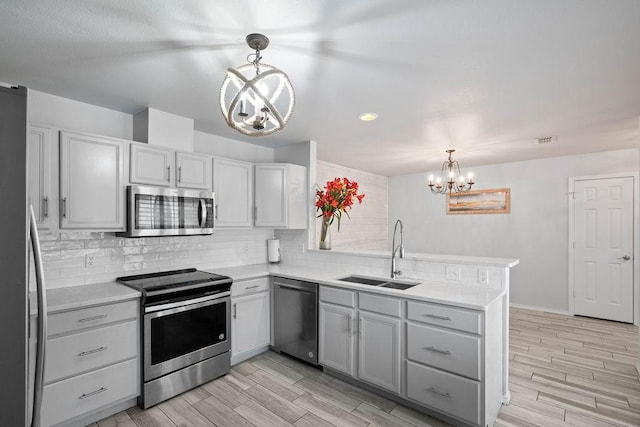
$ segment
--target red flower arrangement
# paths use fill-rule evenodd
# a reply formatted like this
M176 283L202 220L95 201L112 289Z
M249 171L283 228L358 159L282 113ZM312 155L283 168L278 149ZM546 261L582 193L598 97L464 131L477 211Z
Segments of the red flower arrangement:
M322 228L320 238L320 248L326 245L326 240L328 228L336 218L339 232L341 217L344 212L349 217L348 211L352 206L356 199L360 205L366 194L358 194L358 183L345 177L341 178L337 177L333 181L328 181L323 189L318 188L316 191L316 204L317 212L321 212L317 217L322 217Z

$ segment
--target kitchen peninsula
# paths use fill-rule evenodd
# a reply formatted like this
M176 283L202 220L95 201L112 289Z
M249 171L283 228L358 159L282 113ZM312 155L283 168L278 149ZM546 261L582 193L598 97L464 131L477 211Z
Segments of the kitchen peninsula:
M508 326L509 270L520 261L508 259L420 254L408 254L399 265L404 270L403 279L420 283L405 290L369 286L337 280L352 274L384 278L388 265L388 256L378 252L346 252L306 251L288 263L255 265L211 270L234 278L234 286L241 287L243 282L269 276L275 276L318 283L320 291L319 314L319 360L325 371L340 378L371 389L393 399L441 414L453 421L479 425L493 424L502 403L508 404L510 397L508 386ZM367 348L375 349L377 360L367 358ZM252 357L256 352L248 352L245 357L236 358L236 362ZM425 383L438 385L424 388ZM367 327L373 332L367 335Z

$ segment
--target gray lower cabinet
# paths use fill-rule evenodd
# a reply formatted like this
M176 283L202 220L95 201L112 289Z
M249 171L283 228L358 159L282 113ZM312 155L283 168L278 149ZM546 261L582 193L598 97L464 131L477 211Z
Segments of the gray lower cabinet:
M321 365L335 370L351 376L354 376L355 352L355 341L352 328L355 315L355 309L321 302L319 305L319 361Z
M359 337L358 378L387 390L397 393L401 392L401 359L401 319L363 311L359 311L358 317L359 323L358 333Z
M502 404L502 300L498 299L483 311L331 287L320 286L319 361L322 366L368 384L395 395L400 399L423 407L428 411L440 413L460 423L478 426L493 425Z
M139 311L138 300L122 302L77 309L48 315L49 324L45 360L45 380L41 418L41 426L58 426L85 425L124 409L118 406L131 401L139 395L140 374L139 357Z
M400 306L400 301L394 298L374 296L376 305L368 306L365 302L369 294L341 290L320 286L319 359L321 365L395 393L400 393L401 385L401 318L387 315L386 306ZM365 311L365 308L374 310L377 306L378 312Z

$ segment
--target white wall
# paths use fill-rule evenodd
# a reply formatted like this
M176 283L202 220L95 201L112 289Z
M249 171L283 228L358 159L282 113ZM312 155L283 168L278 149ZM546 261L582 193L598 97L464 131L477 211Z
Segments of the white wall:
M69 130L95 134L124 139L132 139L133 127L132 115L85 103L29 89L29 122L52 126L65 130Z
M568 311L568 177L638 171L638 149L632 149L478 167L473 168L478 189L511 187L511 213L490 215L445 215L445 197L431 194L426 184L428 173L391 177L389 181L389 219L401 218L404 223L406 252L438 253L511 258L519 258L521 263L511 271L511 303L563 311Z
M221 157L257 163L262 162L270 163L274 161L274 150L268 147L264 147L235 140L198 131L194 131L194 151L197 152Z
M343 214L339 233L336 222L331 226L332 249L389 250L388 237L388 178L383 176L322 161L317 161L316 184L321 188L325 186L326 182L332 180L336 177L345 177L359 183L359 193L364 193L365 197L362 204L355 203L353 207L349 212L349 217ZM322 219L316 218L316 242L318 242Z

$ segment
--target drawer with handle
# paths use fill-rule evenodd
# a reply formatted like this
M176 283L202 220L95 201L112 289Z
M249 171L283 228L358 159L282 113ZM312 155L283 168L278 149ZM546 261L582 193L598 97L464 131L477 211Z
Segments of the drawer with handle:
M481 350L481 338L440 328L407 322L407 357L411 360L429 365L473 379L480 380Z
M407 315L408 319L459 330L481 335L482 327L482 317L481 312L451 307L437 304L409 301L407 304Z
M131 321L82 332L48 339L45 364L45 383L51 382L92 370L137 356L138 338L138 322Z
M139 362L136 358L101 369L44 386L43 404L41 414L42 426L50 426L83 414L88 413L123 399L134 397L139 394Z
M231 295L235 296L258 292L267 291L269 290L269 279L270 278L266 277L254 279L234 282L232 283L231 290Z
M476 425L480 423L480 383L448 373L407 361L407 396L411 399Z
M355 307L355 297L356 293L352 291L341 289L325 286L320 286L319 291L319 295L320 301L350 307Z
M47 335L51 336L63 333L74 332L83 329L129 319L135 319L138 315L138 300L133 300L120 303L103 305L76 310L51 314L48 317L48 324Z

